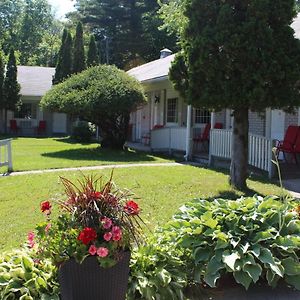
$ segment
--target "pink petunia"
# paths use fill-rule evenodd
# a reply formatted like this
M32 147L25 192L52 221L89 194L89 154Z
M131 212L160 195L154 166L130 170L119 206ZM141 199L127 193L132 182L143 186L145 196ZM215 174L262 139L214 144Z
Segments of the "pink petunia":
M29 232L27 236L27 238L28 244L30 248L33 248L35 244L34 240L35 236L33 232Z
M93 256L96 255L97 251L97 249L95 245L91 245L89 248L89 254Z
M112 238L114 242L115 241L120 241L122 237L122 233L121 232L117 234L114 234Z
M103 237L105 241L110 241L113 235L111 232L106 232L108 233L105 233Z
M101 220L102 224L103 224L103 228L106 229L110 229L112 225L112 221L111 219L107 217L103 217Z
M113 226L112 229L112 234L114 235L122 233L121 232L121 230L119 226Z
M107 248L103 247L99 247L97 251L97 255L100 257L104 257L103 258L107 256L109 252Z

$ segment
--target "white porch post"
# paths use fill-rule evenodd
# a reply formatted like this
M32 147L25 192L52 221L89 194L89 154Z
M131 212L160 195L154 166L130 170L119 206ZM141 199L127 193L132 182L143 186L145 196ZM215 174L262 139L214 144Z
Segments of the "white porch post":
M186 149L185 160L188 161L191 155L191 128L192 110L192 106L190 105L188 105L187 110L187 120L186 137Z
M271 110L272 109L268 108L266 110L266 122L265 127L266 125L265 135L267 138L271 138L271 121L272 119Z
M215 124L215 113L213 110L211 113L211 129L213 129Z

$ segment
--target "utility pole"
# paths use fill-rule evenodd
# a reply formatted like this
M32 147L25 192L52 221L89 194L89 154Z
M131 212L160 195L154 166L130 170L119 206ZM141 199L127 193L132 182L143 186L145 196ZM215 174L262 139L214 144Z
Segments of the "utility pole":
M108 36L104 36L105 45L106 59L106 64L109 64L109 38Z

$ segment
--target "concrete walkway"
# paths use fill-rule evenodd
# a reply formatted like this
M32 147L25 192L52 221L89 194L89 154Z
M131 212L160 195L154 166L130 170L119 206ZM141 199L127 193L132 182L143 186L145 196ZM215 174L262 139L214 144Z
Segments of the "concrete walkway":
M123 168L144 167L164 167L183 166L187 164L183 163L179 163L172 162L168 163L147 163L125 164L117 164L107 165L93 166L79 167L67 168L53 169L37 170L25 171L15 172L4 174L4 176L17 176L35 174L51 173L58 172L78 171L101 170L106 169Z

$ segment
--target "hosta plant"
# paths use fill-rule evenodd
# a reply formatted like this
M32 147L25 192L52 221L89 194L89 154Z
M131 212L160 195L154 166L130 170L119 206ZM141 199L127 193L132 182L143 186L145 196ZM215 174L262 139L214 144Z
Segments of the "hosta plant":
M177 246L192 251L192 259L194 263L194 280L205 283L212 287L216 287L219 279L227 275L232 275L235 281L248 289L250 285L260 282L275 287L279 281L283 281L287 284L300 290L300 229L299 210L296 202L289 202L283 203L278 197L255 197L242 198L234 201L219 199L213 201L201 200L196 200L181 207L180 211L168 225L168 231L176 233Z
M0 299L5 300L15 299L26 300L59 300L58 292L59 288L56 279L56 268L47 260L39 261L32 258L36 256L35 250L33 249L24 248L20 250L16 250L2 254L0 257Z
M106 182L103 177L98 178L90 177L84 177L75 184L65 178L61 178L65 188L66 198L58 201L61 210L58 217L51 219L52 202L48 201L41 203L41 210L46 216L46 222L38 225L37 230L36 244L42 257L49 257L57 265L71 258L75 258L78 263L82 262L87 256L96 256L101 267L110 267L116 264L122 257L124 251L130 250L133 245L138 243L140 236L140 209L137 203L132 200L132 194L126 190L122 191L115 186L112 181L112 177Z

